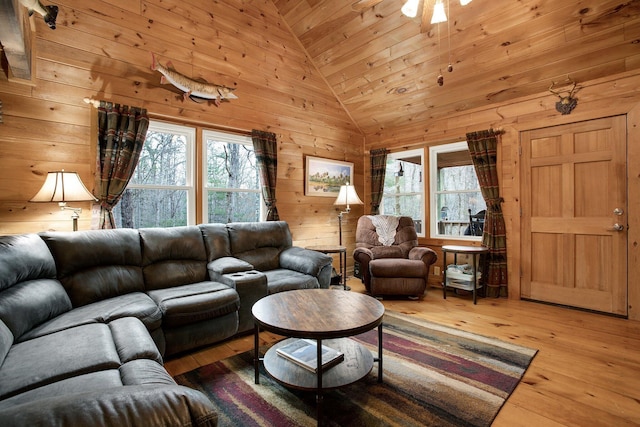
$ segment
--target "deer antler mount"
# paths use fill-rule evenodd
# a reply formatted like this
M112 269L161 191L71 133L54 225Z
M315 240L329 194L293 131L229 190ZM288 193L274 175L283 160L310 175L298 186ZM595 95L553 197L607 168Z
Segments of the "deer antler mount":
M566 81L562 82L561 86L572 86L569 90L565 89L561 90L557 89L558 83L552 81L552 83L549 88L549 91L553 94L559 97L560 100L555 104L556 110L563 115L569 115L577 105L577 100L574 96L577 91L577 83L571 79L568 75Z

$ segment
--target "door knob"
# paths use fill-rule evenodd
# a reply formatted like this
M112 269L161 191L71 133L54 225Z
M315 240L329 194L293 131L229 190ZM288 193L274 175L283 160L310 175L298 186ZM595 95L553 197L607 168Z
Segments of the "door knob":
M622 231L624 230L624 226L620 224L617 223L612 226L611 231Z
M623 209L619 208L615 208L613 212L615 216L616 215L619 216L623 215L624 212Z

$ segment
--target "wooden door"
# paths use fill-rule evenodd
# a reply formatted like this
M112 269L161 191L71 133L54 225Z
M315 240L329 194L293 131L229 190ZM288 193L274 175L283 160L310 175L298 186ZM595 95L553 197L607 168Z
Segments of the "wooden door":
M522 219L521 223L522 267L521 297L625 316L627 315L627 232L626 161L626 116L618 116L596 120L527 131L521 134ZM616 223L623 229L613 229Z

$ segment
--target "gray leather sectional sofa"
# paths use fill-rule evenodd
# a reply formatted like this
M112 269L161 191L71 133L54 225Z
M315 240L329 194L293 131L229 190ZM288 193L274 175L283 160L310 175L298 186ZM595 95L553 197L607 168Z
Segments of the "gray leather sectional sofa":
M130 229L57 232L0 237L0 425L115 426L208 426L217 424L217 416L207 398L199 392L176 384L162 365L164 358L223 340L252 328L251 305L264 295L289 289L329 287L332 266L330 256L293 246L288 225L284 222L205 224L197 226L134 230Z

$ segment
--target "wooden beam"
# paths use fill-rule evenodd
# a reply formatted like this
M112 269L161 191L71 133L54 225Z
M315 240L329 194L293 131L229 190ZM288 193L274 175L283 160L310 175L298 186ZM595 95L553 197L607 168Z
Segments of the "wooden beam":
M15 78L30 81L32 73L31 60L31 31L28 19L26 15L16 1L10 0L0 0L0 39L9 67L9 73L8 78Z

